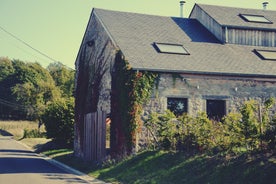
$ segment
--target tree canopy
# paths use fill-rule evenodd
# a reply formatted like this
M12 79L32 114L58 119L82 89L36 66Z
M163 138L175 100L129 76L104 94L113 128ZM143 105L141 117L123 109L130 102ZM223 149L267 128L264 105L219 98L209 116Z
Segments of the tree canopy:
M54 80L57 87L58 86L60 88L63 97L70 97L73 95L74 83L74 74L75 74L74 70L71 69L59 62L53 62L55 63L51 63L47 68Z
M50 64L47 69L43 68L39 63L29 63L18 60L11 60L7 58L0 58L0 119L28 119L37 120L41 116L49 103L57 100L63 97L71 97L73 92L74 80L74 71L59 63Z

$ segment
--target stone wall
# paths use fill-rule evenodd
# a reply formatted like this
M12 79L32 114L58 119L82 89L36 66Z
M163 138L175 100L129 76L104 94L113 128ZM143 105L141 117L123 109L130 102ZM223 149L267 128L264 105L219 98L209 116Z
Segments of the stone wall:
M155 89L149 102L145 105L142 119L146 119L151 112L156 112L163 113L167 108L167 97L188 98L188 114L195 116L199 112L206 112L206 99L221 100L225 100L226 104L226 114L232 112L237 112L240 106L246 101L253 99L259 102L263 102L270 97L276 98L276 79L257 79L228 77L216 76L212 77L204 76L188 75L180 74L182 75L168 74L160 74L158 86ZM148 140L152 141L152 137L149 131L144 126L139 136L140 138L139 142L137 143L140 147L147 144ZM276 114L276 104L271 113Z
M157 89L154 90L152 97L149 103L144 108L145 112L143 113L147 114L153 111L160 112L164 112L167 108L167 97L173 97L188 98L188 113L194 115L201 111L206 111L206 99L222 100L226 100L226 107L227 113L235 111L246 101L253 99L262 102L270 97L276 97L276 80L266 79L260 79L240 78L240 79L232 77L212 77L204 76L200 77L188 75L178 75L178 76L170 74L160 74L159 83Z

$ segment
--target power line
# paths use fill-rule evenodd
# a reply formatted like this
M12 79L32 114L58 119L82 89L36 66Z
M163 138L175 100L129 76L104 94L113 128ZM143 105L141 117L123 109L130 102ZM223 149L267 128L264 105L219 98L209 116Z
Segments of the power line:
M20 42L33 50L38 53L54 62L56 62L58 61L49 56L37 49L33 47L29 44L24 41L8 31L1 26L0 25L0 29L12 37Z
M33 53L32 53L29 51L23 48L17 44L14 43L8 40L7 39L7 43L16 48L22 52L29 55L35 57L33 58L39 59L39 62L43 62L48 64L52 62L47 59L47 58L40 56L42 55L37 55Z
M26 107L20 104L19 104L5 100L0 98L0 104L4 105L5 106L11 107L18 110L23 110L23 111L27 109Z

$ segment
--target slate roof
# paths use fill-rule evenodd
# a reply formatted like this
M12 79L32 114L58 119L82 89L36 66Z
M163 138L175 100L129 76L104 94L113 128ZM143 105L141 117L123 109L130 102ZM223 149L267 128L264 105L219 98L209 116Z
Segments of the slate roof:
M203 10L210 16L217 21L220 25L225 26L241 27L242 28L263 29L276 30L276 11L267 10L259 9L247 9L243 8L227 7L211 5L199 4L194 5L199 7ZM247 22L244 20L239 16L241 14L262 15L272 22L272 24L263 23Z
M262 60L252 51L257 48L260 49L263 47L223 44L219 43L216 38L195 19L177 18L122 12L112 11L100 9L93 9L93 13L100 19L105 28L124 55L126 59L134 70L141 70L156 71L207 74L228 75L238 76L243 75L247 76L276 77L276 61ZM185 55L158 53L152 44L155 42L178 44L183 44L191 55ZM275 48L266 48L265 49L275 50Z

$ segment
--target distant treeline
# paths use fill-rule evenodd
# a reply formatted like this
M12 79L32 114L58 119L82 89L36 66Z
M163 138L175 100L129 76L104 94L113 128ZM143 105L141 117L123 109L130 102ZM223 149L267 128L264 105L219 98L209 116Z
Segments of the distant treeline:
M0 119L19 119L38 120L43 113L49 103L64 98L69 98L73 96L74 78L75 71L71 69L59 62L51 63L47 68L43 68L39 63L24 62L19 60L13 60L4 57L0 57Z

